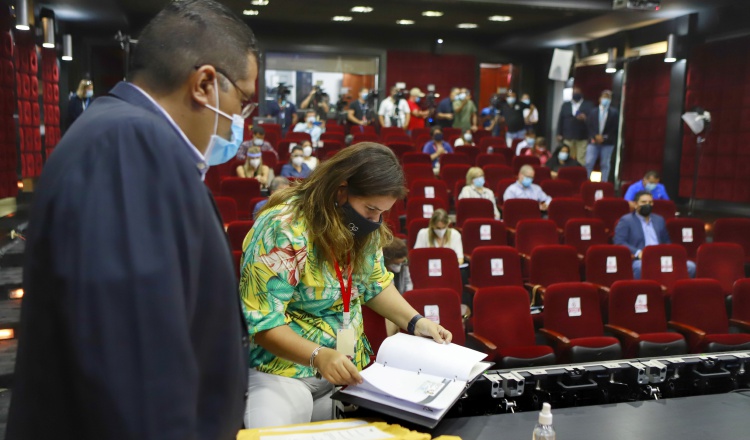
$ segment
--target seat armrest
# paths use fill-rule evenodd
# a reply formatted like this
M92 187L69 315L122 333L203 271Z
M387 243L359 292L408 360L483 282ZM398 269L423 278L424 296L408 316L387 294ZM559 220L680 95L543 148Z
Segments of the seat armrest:
M539 329L539 333L543 335L551 345L557 349L567 349L570 345L570 340L562 334L555 331L544 328Z
M506 231L509 232L514 235L516 234L516 228L506 227Z
M733 318L729 320L730 324L731 325L738 328L739 329L743 332L750 332L750 322L738 319Z
M475 286L469 284L465 284L467 285L464 285L464 288L470 291L471 291L472 294L476 294L479 288Z
M530 261L530 255L528 254L520 253L519 251L519 256L523 259L527 261Z
M634 341L639 338L639 334L633 331L623 327L611 324L605 324L605 329L609 331L617 337L620 338Z
M704 331L693 326L679 322L673 321L669 321L668 324L669 327L674 329L681 333L689 335L694 337L703 338L706 334Z
M473 332L469 332L467 335L467 346L470 348L474 348L488 355L488 357L493 358L497 349L496 345L487 339Z
M526 288L529 293L530 297L530 305L533 306L538 305L537 300L538 296L541 300L540 303L543 303L545 292L546 294L546 288L541 285L537 285L529 283L524 283L524 287Z

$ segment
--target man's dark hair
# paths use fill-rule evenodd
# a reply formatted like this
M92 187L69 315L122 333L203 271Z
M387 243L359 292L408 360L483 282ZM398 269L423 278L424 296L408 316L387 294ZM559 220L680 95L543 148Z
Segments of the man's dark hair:
M235 82L248 76L247 56L252 53L257 55L257 44L254 34L244 22L225 6L213 0L177 0L171 2L152 19L139 35L137 44L134 50L131 65L132 78L143 82L146 86L163 93L169 93L181 86L197 66L212 65ZM221 80L223 90L228 89L228 82Z
M394 240L388 245L383 247L383 254L385 262L390 262L399 259L404 258L408 256L408 249L406 244L404 240L398 238L394 238Z
M651 193L650 192L645 190L641 190L636 193L634 197L634 201L637 203L642 196L647 195L651 197L653 197Z
M296 145L292 148L291 152L298 151L302 152L304 151L302 146L298 145Z
M256 134L265 135L265 131L263 127L259 125L255 125L252 129L252 133L255 135Z
M643 178L645 180L651 178L660 179L660 175L657 171L653 170L650 170L646 172Z

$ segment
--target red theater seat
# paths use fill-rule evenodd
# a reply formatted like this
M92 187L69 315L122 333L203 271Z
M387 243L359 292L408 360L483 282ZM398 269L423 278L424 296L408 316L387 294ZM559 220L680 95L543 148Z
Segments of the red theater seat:
M558 172L558 179L570 181L573 185L574 189L578 192L584 182L589 181L587 172L585 167L565 167L561 168Z
M426 289L449 288L455 292L456 296L460 300L463 290L462 281L456 253L452 249L446 248L421 248L409 250L409 269L415 289Z
M687 267L687 255L685 250L681 246L672 244L646 246L641 253L642 265L642 279L652 280L656 281L665 286L667 296L671 295L676 282L680 280L689 278Z
M419 231L423 229L428 228L430 219L426 218L418 218L412 220L407 226L407 245L408 249L413 249L416 242Z
M750 264L750 218L723 218L715 221L714 226L714 242L731 242L739 244L743 247L745 256L745 262Z
M403 296L406 301L416 310L427 318L431 312L438 312L437 317L433 315L433 319L437 318L438 323L443 327L452 333L452 342L459 345L466 345L466 339L462 316L461 303L459 299L451 289L441 288L433 289L417 289L405 292Z
M595 202L593 210L594 216L601 219L604 223L606 228L610 234L613 234L615 227L620 218L626 214L630 213L630 207L628 202L623 199L617 198L604 198Z
M430 179L417 179L411 184L409 192L409 197L423 197L427 199L433 199L435 198L440 199L447 203L449 199L447 188L444 181L434 178Z
M594 203L598 200L605 198L615 198L614 184L607 182L594 182L586 181L581 184L580 190L581 196L586 207L593 209Z
M221 215L224 225L227 225L232 222L238 220L237 211L237 204L234 198L228 197L215 197L215 201L217 208Z
M429 199L421 197L412 197L408 199L406 207L406 225L410 224L412 220L420 218L431 218L435 210L439 209L448 210L448 205L446 201L437 198Z
M702 220L693 218L675 218L666 220L666 225L670 238L671 243L683 246L687 252L688 258L692 259L696 258L698 249L706 240L705 224Z
M475 292L480 288L498 286L514 286L523 287L522 273L521 272L520 256L517 250L508 246L480 246L475 249L471 265L470 284L466 287Z
M464 254L470 257L475 249L480 246L505 246L507 243L507 233L504 222L500 221L487 219L468 219L464 222L461 234Z
M553 197L548 207L548 218L557 224L558 229L563 230L568 220L573 219L584 219L588 217L588 213L583 203L580 199L572 198L557 198ZM566 181L565 183L569 185Z
M731 295L734 284L738 280L744 278L745 274L744 265L744 252L740 245L733 243L705 243L699 247L697 254L696 267L696 278L709 278L717 280L720 284L725 295Z
M467 219L485 219L492 220L495 218L494 213L494 207L492 201L486 199L470 198L467 198L456 201L456 225L458 228L462 228L464 223Z
M548 180L541 181L540 186L545 193L554 199L559 198L578 198L578 192L573 188L573 184L568 181L559 179L553 180L548 179Z
M573 246L580 255L585 255L588 249L593 245L608 244L608 237L603 223L600 219L592 218L580 218L578 219L571 219L566 222L564 230L564 244Z
M240 218L245 219L250 219L252 215L250 208L250 201L255 198L260 197L260 184L258 180L252 178L228 177L221 180L221 196L233 198L237 203L237 213Z
M227 233L231 247L233 251L242 251L242 245L244 240L254 223L253 221L233 221L227 225Z

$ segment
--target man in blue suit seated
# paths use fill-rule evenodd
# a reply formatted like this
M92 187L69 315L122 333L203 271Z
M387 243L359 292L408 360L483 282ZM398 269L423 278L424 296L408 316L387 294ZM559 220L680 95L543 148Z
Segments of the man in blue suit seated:
M614 244L625 246L629 248L633 257L633 262L632 266L634 279L641 279L642 251L646 246L671 243L666 227L664 218L656 214L651 213L653 206L653 195L644 189L635 195L636 211L623 216L619 221L615 229ZM691 278L695 278L696 266L693 261L687 261L687 268Z

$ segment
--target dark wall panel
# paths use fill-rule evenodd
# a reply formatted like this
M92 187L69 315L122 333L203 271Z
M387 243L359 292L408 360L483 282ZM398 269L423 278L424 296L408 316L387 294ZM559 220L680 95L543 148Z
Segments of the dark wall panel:
M475 90L477 75L477 62L475 57L471 55L436 55L424 52L387 51L387 91L397 82L405 82L408 88L418 87L424 92L428 84L434 84L438 93L443 97L448 96L451 87L465 87L471 90ZM473 98L476 104L476 97Z

